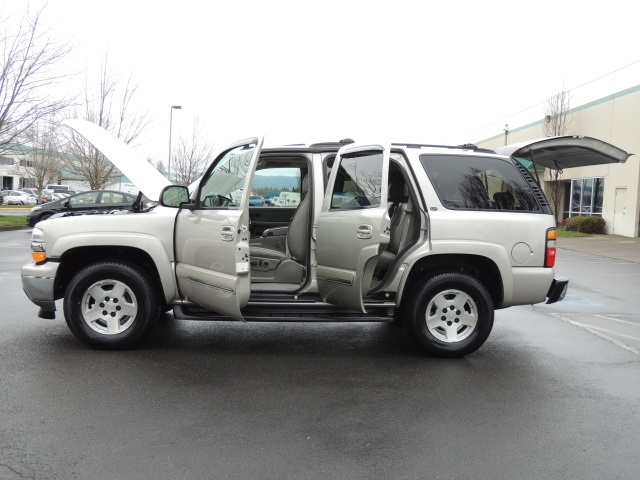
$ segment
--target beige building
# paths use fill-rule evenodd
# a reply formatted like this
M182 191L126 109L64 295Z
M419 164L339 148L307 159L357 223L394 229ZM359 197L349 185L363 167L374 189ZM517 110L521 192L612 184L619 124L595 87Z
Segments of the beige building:
M602 216L606 222L606 233L634 237L639 237L640 218L640 84L607 96L572 108L568 111L570 122L566 135L573 135L593 137L612 144L630 153L635 153L623 164L612 164L564 169L558 178L563 183L562 214L560 218L583 214ZM544 118L509 130L505 128L502 133L476 143L481 147L493 149L506 145L544 137ZM540 179L545 183L552 180L548 169Z

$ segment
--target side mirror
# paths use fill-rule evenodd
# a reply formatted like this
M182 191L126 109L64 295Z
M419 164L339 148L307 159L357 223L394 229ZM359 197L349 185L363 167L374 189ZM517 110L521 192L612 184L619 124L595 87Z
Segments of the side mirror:
M176 208L185 203L189 203L189 192L187 187L175 185L171 185L164 188L161 193L160 198L160 205L168 207L174 207Z

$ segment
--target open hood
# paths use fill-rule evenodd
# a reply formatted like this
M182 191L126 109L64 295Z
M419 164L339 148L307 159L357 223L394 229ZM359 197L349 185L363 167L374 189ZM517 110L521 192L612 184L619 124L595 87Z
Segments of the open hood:
M624 163L632 155L615 146L595 138L579 136L559 136L528 141L497 148L496 153L508 156L523 158L527 160L533 160L536 164L547 168L560 170L567 168L613 163Z
M144 157L123 141L94 123L79 119L70 119L62 122L62 124L68 126L82 136L110 160L150 201L158 201L162 189L172 183L156 169L146 161Z

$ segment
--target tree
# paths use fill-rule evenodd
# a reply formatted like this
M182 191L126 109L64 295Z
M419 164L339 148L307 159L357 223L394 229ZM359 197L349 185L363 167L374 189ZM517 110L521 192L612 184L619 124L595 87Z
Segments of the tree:
M50 93L52 84L58 83L67 78L67 74L56 72L56 68L72 49L66 44L57 42L48 37L46 31L41 31L40 22L42 9L31 16L28 11L19 22L14 22L10 16L2 17L0 11L0 44L2 48L0 55L0 154L17 141L35 124L67 107L69 103L67 99L57 98Z
M200 176L212 158L213 152L213 147L208 142L204 133L204 127L200 125L199 119L195 118L194 122L193 129L189 138L181 136L172 153L172 181L180 185L188 186Z
M548 99L545 109L545 113L544 132L546 136L561 136L566 134L570 126L571 120L569 116L570 104L570 100L569 93L565 89ZM548 169L548 174L550 181L545 183L545 189L549 200L553 208L557 221L559 221L561 214L560 210L564 188L564 184L561 180L562 170L558 169Z
M74 116L94 123L111 132L127 144L134 142L149 125L148 113L132 113L133 106L132 102L138 87L132 84L132 79L130 75L124 83L119 76L109 71L108 60L108 54L106 54L101 68L100 77L95 90L90 87L88 79L85 84L84 95L81 109L75 109ZM80 177L86 181L91 189L101 189L120 174L115 167L100 151L95 148L81 136L74 132L67 132L67 149L70 154L65 161L65 165L71 173Z
M42 191L47 184L53 183L59 174L61 164L60 153L60 144L55 125L51 120L37 125L33 125L25 132L24 137L25 141L31 145L32 150L21 159L20 174L27 179L32 186L38 190L38 198L42 197Z

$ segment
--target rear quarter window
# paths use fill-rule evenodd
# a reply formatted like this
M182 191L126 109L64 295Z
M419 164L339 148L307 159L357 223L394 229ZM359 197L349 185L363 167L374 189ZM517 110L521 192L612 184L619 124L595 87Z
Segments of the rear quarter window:
M530 212L541 212L541 208L533 192L522 175L510 161L498 158L484 157L468 155L442 155L422 154L420 160L436 191L444 207L451 209L469 209L515 211Z

